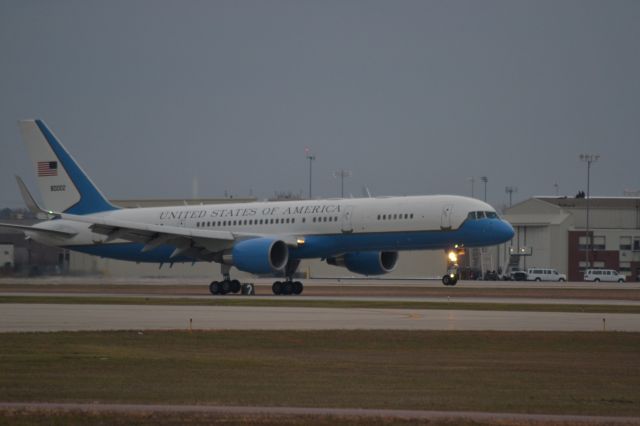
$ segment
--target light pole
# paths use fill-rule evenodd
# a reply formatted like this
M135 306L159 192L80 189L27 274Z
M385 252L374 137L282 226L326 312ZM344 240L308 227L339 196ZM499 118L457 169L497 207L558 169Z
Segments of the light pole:
M590 253L592 245L591 243L590 228L590 172L591 164L595 162L599 159L599 155L589 154L580 154L580 160L587 163L587 184L586 207L586 239L587 243L586 250L586 257L585 272L590 266Z
M471 197L474 198L474 189L475 177L471 177L466 179L471 182Z
M514 186L507 186L505 187L505 191L508 195L509 193L509 207L513 206L512 205L512 194L515 192L517 192L518 188Z
M350 177L351 175L351 171L346 171L348 170L340 169L342 170L335 171L333 175L337 178L340 178L341 184L341 193L340 191L341 198L344 198L344 178L346 177Z
M488 178L487 176L484 176L480 177L480 179L484 184L484 200L486 203L487 197L487 188Z
M305 148L306 159L310 160L309 161L309 199L312 199L312 162L316 159L315 155L311 154L309 147Z

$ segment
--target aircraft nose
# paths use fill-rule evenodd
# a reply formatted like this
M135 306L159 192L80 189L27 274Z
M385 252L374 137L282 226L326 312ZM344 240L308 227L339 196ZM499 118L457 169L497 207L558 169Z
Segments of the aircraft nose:
M502 242L505 242L510 240L514 237L515 233L513 228L511 224L505 220L501 220L501 223L499 227L499 232Z

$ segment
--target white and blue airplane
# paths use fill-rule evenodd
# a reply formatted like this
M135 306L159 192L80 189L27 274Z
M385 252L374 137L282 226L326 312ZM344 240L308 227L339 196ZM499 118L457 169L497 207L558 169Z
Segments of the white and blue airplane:
M489 204L473 198L447 195L308 200L142 208L119 208L110 203L41 119L19 121L20 131L35 167L43 206L38 205L19 178L18 182L28 208L46 213L50 219L31 226L4 224L0 226L22 229L27 237L44 244L104 257L139 262L165 263L206 261L220 263L223 280L210 283L211 294L223 294L240 291L240 282L230 278L230 267L255 274L268 274L285 279L273 283L274 294L301 294L303 284L292 279L302 259L318 258L362 275L379 275L394 271L400 250L443 250L452 253L462 248L496 245L510 240L514 234L512 226L500 217ZM456 269L442 276L444 285L455 285L459 276Z

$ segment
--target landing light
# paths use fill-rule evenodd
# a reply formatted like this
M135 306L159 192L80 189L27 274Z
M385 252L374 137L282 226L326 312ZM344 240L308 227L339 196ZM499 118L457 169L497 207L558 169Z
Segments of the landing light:
M304 245L305 241L305 239L303 238L298 238L297 240L297 244L300 245Z
M450 261L454 263L457 262L457 255L454 251L450 251L448 254L448 257Z

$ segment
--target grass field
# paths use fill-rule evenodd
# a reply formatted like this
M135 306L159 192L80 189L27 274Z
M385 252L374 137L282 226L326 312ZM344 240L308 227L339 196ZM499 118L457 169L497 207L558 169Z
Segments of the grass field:
M4 303L44 303L73 304L108 304L131 305L173 305L196 306L243 306L340 308L395 309L445 309L489 311L565 312L604 313L627 313L636 314L640 313L640 305L608 305L605 300L602 304L555 304L511 303L482 303L446 301L438 302L416 301L392 301L322 300L313 300L302 298L263 299L254 297L238 298L226 298L222 297L205 299L170 297L159 298L136 296L88 296L75 295L63 296L43 295L21 296L0 296L0 305Z
M606 415L640 415L640 333L425 332L397 331L219 331L215 332L104 332L14 333L0 334L0 401L110 402L372 408Z
M331 426L347 425L354 426L409 426L418 425L441 426L484 426L499 424L503 425L540 426L541 422L504 422L468 420L459 418L430 420L387 418L382 417L378 418L349 416L264 415L232 415L210 414L158 413L138 413L130 414L108 413L64 412L53 412L47 411L31 412L19 411L0 412L0 425L23 426L41 425L54 426L80 425L85 426L128 426L135 425L139 426L226 425L258 425L265 426L269 425L278 426L300 425ZM563 422L554 423L545 421L545 425L571 426L575 423ZM584 422L574 424L584 426Z

